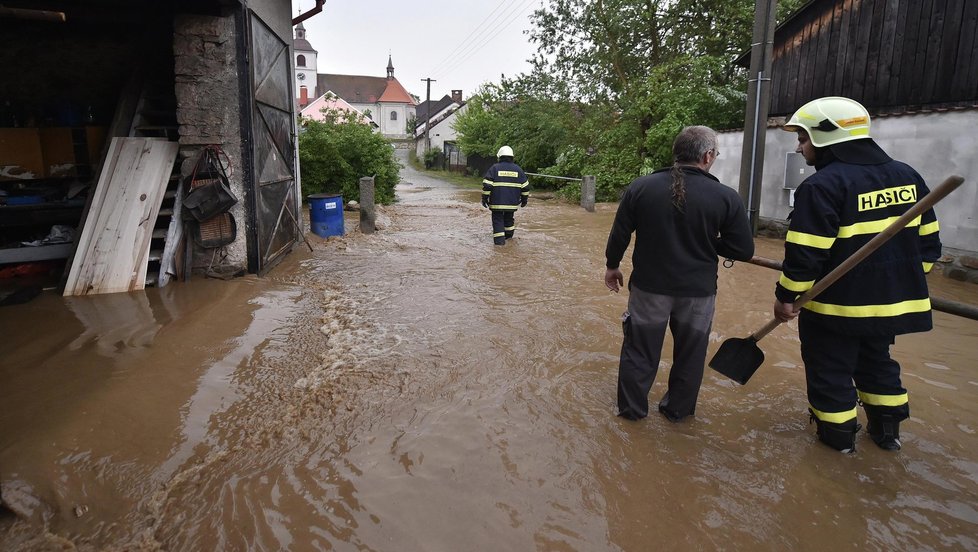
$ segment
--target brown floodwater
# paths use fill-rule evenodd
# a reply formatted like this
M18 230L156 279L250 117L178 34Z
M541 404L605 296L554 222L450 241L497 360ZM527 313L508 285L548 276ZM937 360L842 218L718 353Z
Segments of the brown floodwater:
M602 203L593 214L569 204L535 199L517 214L517 237L504 247L492 246L489 213L478 206L478 190L463 190L405 168L396 206L379 209L379 232L366 236L355 230L356 214L347 214L347 236L324 239L308 235L315 251L299 247L268 276L222 281L199 278L144 292L66 299L49 292L26 304L0 308L0 482L8 511L0 516L0 550L293 550L458 551L464 550L635 551L657 549L778 550L792 549L977 550L978 539L978 322L936 312L933 332L899 337L894 350L910 394L912 417L902 425L903 451L883 452L860 432L855 456L841 455L817 443L808 419L796 323L781 326L760 342L768 360L745 387L707 370L695 419L674 425L657 415L636 423L615 418L615 382L626 293L610 294L603 285L604 246L616 205ZM740 263L721 271L711 354L726 337L744 337L770 320L776 271ZM933 294L978 305L978 287L931 275ZM662 370L650 396L654 405L664 391L671 343L667 341ZM781 259L779 241L758 238L758 255Z

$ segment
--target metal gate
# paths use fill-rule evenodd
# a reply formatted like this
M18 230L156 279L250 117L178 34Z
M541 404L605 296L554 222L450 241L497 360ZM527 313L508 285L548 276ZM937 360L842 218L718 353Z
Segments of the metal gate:
M300 203L295 184L295 146L293 104L291 85L291 60L288 44L279 37L255 13L250 12L250 50L253 111L252 118L254 191L253 196L255 223L252 230L257 262L256 272L263 275L286 254L299 239L299 224Z

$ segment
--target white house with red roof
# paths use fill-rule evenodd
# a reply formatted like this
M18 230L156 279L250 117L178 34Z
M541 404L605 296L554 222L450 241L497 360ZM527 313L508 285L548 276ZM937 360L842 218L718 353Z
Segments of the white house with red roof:
M376 129L379 128L377 124L347 102L340 98L330 91L328 91L311 102L299 111L300 116L310 119L320 121L325 121L329 112L351 113L356 121L369 125Z
M306 38L304 26L300 23L295 30L296 34L293 42L295 65L295 89L298 93L297 106L300 111L327 92L331 92L375 123L380 133L389 138L414 138L407 126L408 120L416 116L416 103L413 98L395 77L392 59L389 55L386 77L378 77L355 75L325 74L317 72L318 55Z

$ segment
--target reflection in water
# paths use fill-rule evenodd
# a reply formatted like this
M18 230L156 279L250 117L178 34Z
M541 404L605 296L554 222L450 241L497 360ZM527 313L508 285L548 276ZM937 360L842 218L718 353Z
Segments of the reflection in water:
M184 550L647 550L652 547L731 549L841 548L904 549L978 549L978 405L974 400L977 323L937 313L934 332L898 338L893 354L903 365L912 406L901 453L885 453L860 434L856 456L843 456L817 444L805 413L804 379L795 323L781 326L760 343L768 360L743 388L708 370L695 419L675 426L655 416L637 423L614 417L614 385L625 295L609 294L602 285L604 241L616 206L601 204L593 215L573 206L535 200L518 218L517 238L503 248L491 246L488 212L478 208L477 191L459 191L407 169L398 205L381 210L382 232L312 240L317 251L297 250L268 278L215 282L204 280L136 294L64 299L51 296L0 311L0 332L12 346L0 359L0 478L5 499L19 516L0 518L0 549L31 550L68 543L81 549ZM746 335L769 320L776 272L740 263L721 272L712 348L729 337ZM934 277L941 295L978 305L978 288ZM757 254L779 259L780 243L760 239ZM664 390L664 372L651 393L656 402Z

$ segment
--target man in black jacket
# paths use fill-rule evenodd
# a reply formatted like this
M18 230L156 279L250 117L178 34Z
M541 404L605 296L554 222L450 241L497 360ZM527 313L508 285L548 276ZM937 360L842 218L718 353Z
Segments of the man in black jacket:
M820 441L841 452L854 452L857 430L857 401L863 405L868 421L868 432L875 443L885 450L899 450L899 423L909 416L908 394L901 382L899 364L890 357L889 349L897 334L926 331L932 328L930 300L925 275L941 254L938 223L932 208L893 237L801 310L798 328L806 374L809 410ZM908 165L892 159L870 138L870 117L864 106L849 98L827 97L814 100L801 107L783 128L798 134L798 152L818 171L797 187L774 308L775 316L784 323L798 315L792 302L930 192L920 175Z
M495 245L505 245L506 240L513 237L515 230L515 212L521 207L526 207L529 195L528 182L527 176L521 167L515 163L513 150L508 146L502 146L497 153L498 162L490 167L484 176L483 185L482 206L490 209L492 216L493 239Z
M721 183L708 172L719 154L716 133L708 127L692 126L682 130L673 144L674 165L633 181L624 192L607 243L605 285L617 293L624 280L619 265L634 231L636 237L627 311L622 315L624 336L619 366L617 404L619 416L634 420L648 416L648 395L657 372L667 326L674 339L673 362L666 391L657 409L670 421L676 422L694 413L703 374L717 291L718 256L746 261L753 257L754 245L750 225L742 202L737 192Z

